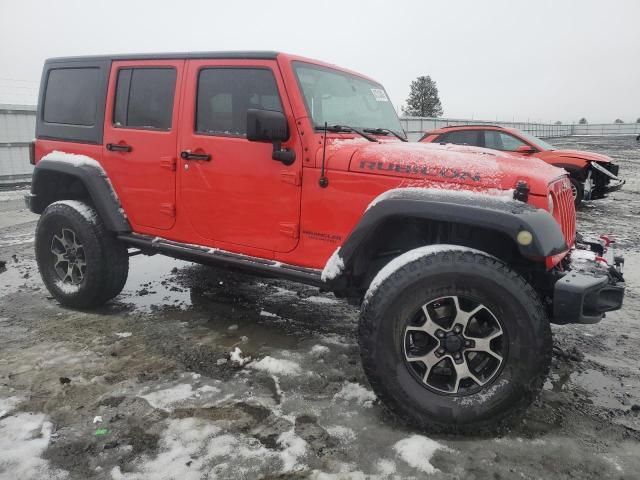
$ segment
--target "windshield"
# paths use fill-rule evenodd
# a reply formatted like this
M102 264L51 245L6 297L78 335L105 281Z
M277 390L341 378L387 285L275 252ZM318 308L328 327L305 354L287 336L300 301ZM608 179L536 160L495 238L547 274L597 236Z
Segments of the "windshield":
M320 128L324 126L325 122L330 126L335 125L343 125L363 129L387 129L404 134L394 108L382 86L378 84L345 72L302 62L293 62L294 70L304 97L307 110L313 121L315 127Z
M552 145L528 133L522 131L518 131L521 136L525 139L537 146L542 150L555 150L556 148Z

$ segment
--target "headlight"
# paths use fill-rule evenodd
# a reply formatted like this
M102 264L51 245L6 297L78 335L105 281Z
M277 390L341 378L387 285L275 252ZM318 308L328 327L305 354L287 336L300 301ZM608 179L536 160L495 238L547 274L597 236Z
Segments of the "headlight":
M554 202L552 194L549 194L548 197L548 209L550 214L553 215L554 211Z

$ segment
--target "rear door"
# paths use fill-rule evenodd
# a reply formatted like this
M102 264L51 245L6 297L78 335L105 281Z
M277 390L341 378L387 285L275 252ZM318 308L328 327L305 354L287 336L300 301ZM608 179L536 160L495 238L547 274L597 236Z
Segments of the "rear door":
M175 222L176 182L177 126L180 87L185 60L150 60L130 62L125 61L113 62L109 83L107 110L105 118L103 160L105 168L119 195L122 204L134 228L142 226L157 229L170 229Z
M295 248L299 237L299 227L302 163L301 143L276 61L271 60L189 60L185 80L185 91L179 145L181 156L179 160L181 209L201 236L223 243L221 247L243 252L242 246L286 253ZM296 160L292 165L286 166L272 158L273 147L271 143L250 142L246 137L246 117L248 108L280 111L286 115L290 129L290 139L281 146L295 152Z

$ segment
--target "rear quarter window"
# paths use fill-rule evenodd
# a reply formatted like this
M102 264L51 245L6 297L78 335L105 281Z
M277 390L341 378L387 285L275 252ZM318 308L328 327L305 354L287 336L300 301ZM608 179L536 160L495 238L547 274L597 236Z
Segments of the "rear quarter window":
M71 125L90 126L95 125L96 121L99 68L66 68L64 69L53 69L49 71L44 100L43 120L48 123Z
M46 61L44 66L38 103L38 112L36 120L36 138L97 144L102 143L107 84L110 61L101 59L89 60L59 60L55 59Z

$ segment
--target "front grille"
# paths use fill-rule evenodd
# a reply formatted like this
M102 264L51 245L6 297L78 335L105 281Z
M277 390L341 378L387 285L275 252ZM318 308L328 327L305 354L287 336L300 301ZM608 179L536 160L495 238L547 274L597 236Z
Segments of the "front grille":
M570 182L568 177L564 177L550 185L550 189L554 200L554 213L553 215L560 225L565 238L566 243L570 247L574 244L576 229L576 217L575 206L571 188Z

